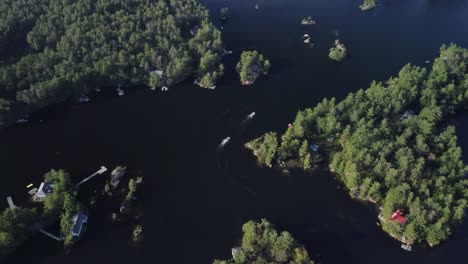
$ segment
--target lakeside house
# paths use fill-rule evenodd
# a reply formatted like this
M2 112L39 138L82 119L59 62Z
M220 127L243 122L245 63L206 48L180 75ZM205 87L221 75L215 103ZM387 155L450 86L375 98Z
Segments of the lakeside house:
M47 195L51 194L53 191L54 184L50 182L42 182L39 187L39 188L34 196L34 201L39 202L43 202Z
M75 237L79 237L81 234L83 230L83 226L87 223L88 219L88 216L83 212L81 211L72 216L73 226L71 231L73 236Z

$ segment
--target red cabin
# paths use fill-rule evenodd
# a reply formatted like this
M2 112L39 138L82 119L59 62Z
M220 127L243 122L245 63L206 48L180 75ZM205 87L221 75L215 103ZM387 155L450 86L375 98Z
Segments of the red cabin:
M401 223L402 224L406 223L405 222L405 218L404 217L401 209L397 209L391 216L390 220L395 221L395 220Z

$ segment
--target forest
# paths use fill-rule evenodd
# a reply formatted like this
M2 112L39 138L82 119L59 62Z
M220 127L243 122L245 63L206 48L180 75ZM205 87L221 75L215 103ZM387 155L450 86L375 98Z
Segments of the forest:
M197 0L160 0L156 1L136 0L59 0L55 1L33 0L16 0L14 1L1 1L0 8L0 23L0 127L7 126L24 117L51 104L80 98L94 89L137 86L146 85L152 87L173 85L195 75L201 87L212 87L223 74L221 59L225 52L221 38L221 33L209 22L207 9Z
M353 198L374 202L381 206L380 219L382 228L396 238L411 243L426 243L432 246L437 245L451 234L455 225L461 222L467 205L468 193L468 167L463 164L461 148L457 145L457 137L453 126L444 125L446 117L466 108L468 100L468 50L452 44L440 48L440 56L436 58L430 69L409 64L403 67L397 75L383 82L373 81L368 89L362 89L350 94L339 103L335 98L325 99L314 107L298 112L294 122L279 140L273 139L274 133L265 134L269 140L256 140L248 144L256 155L260 163L269 164L274 160L302 160L304 156L304 147L310 142L332 142L333 147L325 148L330 160L329 169L334 172ZM392 221L392 213L400 209L405 221Z
M295 240L289 232L285 231L278 233L275 228L275 226L265 219L263 219L259 222L249 221L242 226L243 234L241 246L236 248L233 252L234 258L230 260L215 260L212 264L245 264L250 263L265 264L269 263L286 264L312 264L314 263L310 258L306 249Z

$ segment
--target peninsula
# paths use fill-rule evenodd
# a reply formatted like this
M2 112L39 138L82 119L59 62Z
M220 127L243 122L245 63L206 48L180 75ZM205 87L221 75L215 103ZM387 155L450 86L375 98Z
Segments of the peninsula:
M146 85L152 88L172 86L194 75L200 80L199 85L203 87L214 87L217 80L223 75L223 67L221 61L224 51L221 33L209 21L208 10L197 0L163 1L132 1L130 5L125 1L104 0L100 1L46 1L26 0L22 1L7 1L0 5L0 10L3 15L0 20L0 128L25 120L28 115L49 105L70 100L86 101L86 95L93 90L99 91L103 88L117 89L120 96L124 94L122 88ZM6 46L11 50L17 47L18 52L4 52Z
M275 133L267 133L260 139L247 143L262 164L298 165L307 168L314 162L310 152L321 152L329 162L329 168L347 189L351 197L365 201L376 203L381 210L379 217L382 228L395 238L409 244L416 243L426 243L433 246L448 238L453 231L453 227L461 221L468 203L468 182L466 178L468 167L464 165L454 126L443 126L444 122L449 115L464 107L468 102L468 50L453 44L440 48L440 55L429 70L409 64L403 67L397 75L384 82L373 81L368 89L351 93L339 103L335 98L325 99L313 108L298 112L294 121L279 140Z

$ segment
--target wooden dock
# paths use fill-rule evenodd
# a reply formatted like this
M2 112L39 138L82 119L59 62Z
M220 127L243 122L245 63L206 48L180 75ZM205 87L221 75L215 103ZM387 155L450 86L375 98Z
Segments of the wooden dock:
M16 208L16 207L13 202L12 197L7 197L7 201L9 206L12 211Z
M78 187L89 180L97 175L99 175L107 171L107 168L105 166L101 166L101 168L97 171L91 175L84 179L78 183L77 182L76 187Z
M61 241L65 239L62 237L58 237L46 231L41 228L39 228L38 231L51 238L57 241Z

